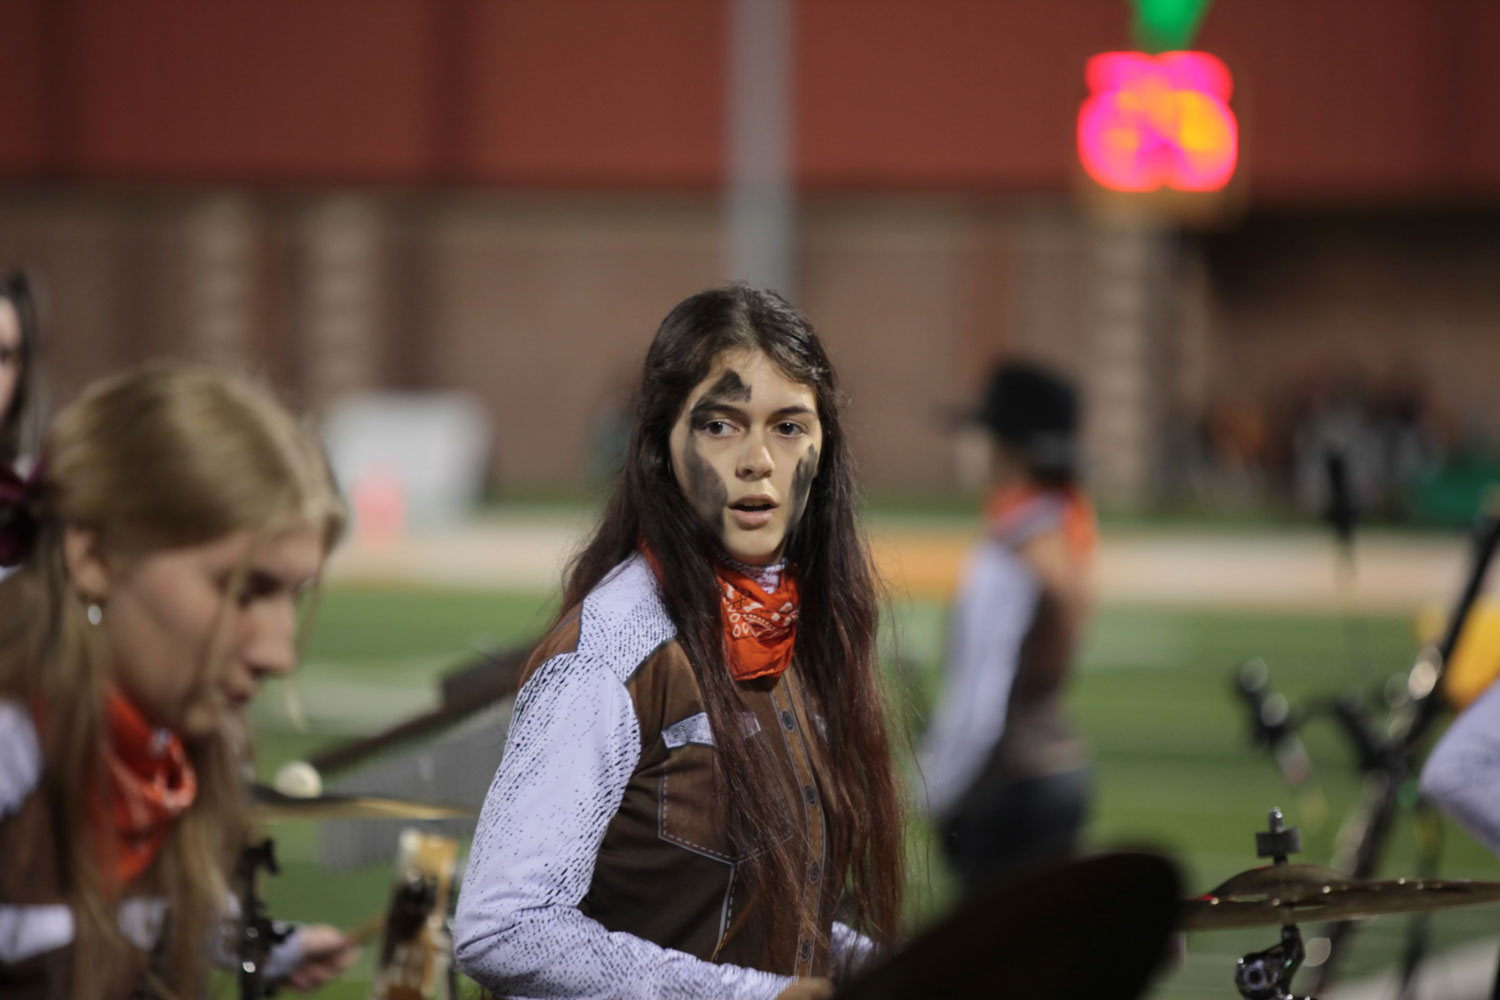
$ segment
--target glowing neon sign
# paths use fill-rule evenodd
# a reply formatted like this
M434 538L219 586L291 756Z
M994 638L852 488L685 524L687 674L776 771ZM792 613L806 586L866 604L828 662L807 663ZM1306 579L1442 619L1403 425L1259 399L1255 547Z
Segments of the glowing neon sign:
M1238 126L1228 102L1233 87L1229 71L1219 59L1206 53L1181 51L1153 55L1135 52L1115 52L1096 55L1087 62L1086 77L1091 94L1079 110L1077 147L1084 170L1100 185L1117 191L1142 192L1166 187L1184 191L1211 191L1223 188L1233 174L1238 154Z

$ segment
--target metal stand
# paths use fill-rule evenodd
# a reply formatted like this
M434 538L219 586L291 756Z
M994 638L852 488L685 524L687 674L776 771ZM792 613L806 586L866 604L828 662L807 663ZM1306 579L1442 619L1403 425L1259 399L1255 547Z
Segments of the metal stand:
M239 966L238 979L240 1000L259 1000L275 991L264 983L264 966L272 948L290 935L290 931L276 928L257 892L258 872L263 868L272 874L279 874L272 841L268 838L257 844L247 846L243 850L235 874L240 892L240 921L238 947Z
M1240 995L1248 1000L1313 1000L1313 998L1294 995L1291 991L1291 980L1305 958L1303 941L1296 924L1282 926L1280 943L1263 951L1246 954L1237 963L1235 982ZM1286 865L1288 855L1301 851L1300 833L1296 827L1286 828L1281 810L1274 808L1269 812L1268 831L1256 833L1257 855L1262 858L1271 858L1276 865Z
M1282 927L1281 943L1263 951L1247 954L1239 960L1235 975L1235 982L1241 996L1251 1000L1313 1000L1308 997L1300 997L1290 993L1290 981L1306 956L1299 930L1294 924Z

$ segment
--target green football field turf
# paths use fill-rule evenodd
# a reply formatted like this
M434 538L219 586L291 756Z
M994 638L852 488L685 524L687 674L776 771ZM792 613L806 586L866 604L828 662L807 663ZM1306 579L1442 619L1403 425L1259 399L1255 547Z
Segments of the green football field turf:
M1304 833L1303 861L1325 863L1331 857L1335 826L1358 794L1352 755L1326 726L1309 734L1308 744L1318 766L1322 801L1286 790L1269 758L1249 748L1243 711L1230 692L1233 667L1249 655L1266 658L1275 684L1293 698L1379 690L1389 675L1405 669L1416 647L1410 620L1378 617L1355 622L1319 615L1281 615L1112 607L1095 615L1071 699L1075 721L1094 749L1097 798L1087 837L1092 847L1151 845L1178 860L1186 888L1197 893L1256 863L1253 834L1264 826L1267 808L1279 805ZM259 772L268 780L282 763L415 713L435 703L438 676L471 660L477 648L503 647L540 634L551 612L548 595L536 593L342 588L325 593L297 682L310 730L292 727L279 690L268 690L255 708ZM389 865L334 876L319 869L316 825L292 821L272 829L284 869L266 888L276 916L353 926L381 909L389 888ZM896 605L884 644L892 691L903 692L904 720L915 736L938 683L945 611L934 602ZM1186 956L1151 995L1161 998L1233 997L1234 958L1275 943L1271 930L1198 933L1188 938ZM909 831L912 865L907 922L915 930L944 910L953 891L923 822L915 819ZM1461 831L1448 826L1441 873L1449 877L1500 879L1500 863ZM1366 923L1349 959L1356 972L1384 966L1399 949L1405 924L1398 917ZM1500 908L1439 913L1431 926L1440 947L1500 931ZM1415 875L1410 823L1397 826L1382 875ZM371 948L350 976L320 993L326 998L367 996Z

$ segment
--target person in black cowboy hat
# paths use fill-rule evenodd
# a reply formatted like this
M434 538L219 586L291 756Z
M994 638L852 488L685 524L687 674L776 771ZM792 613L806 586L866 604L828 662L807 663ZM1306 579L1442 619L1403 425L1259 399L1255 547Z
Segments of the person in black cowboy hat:
M971 418L988 432L992 442L991 484L984 537L973 549L964 568L950 625L945 686L919 757L929 808L941 827L945 853L968 892L1015 870L1072 853L1085 818L1090 794L1090 772L1084 748L1064 717L1063 696L1089 602L1088 572L1096 542L1094 510L1078 485L1081 405L1077 389L1060 374L1032 362L1010 361L996 367Z

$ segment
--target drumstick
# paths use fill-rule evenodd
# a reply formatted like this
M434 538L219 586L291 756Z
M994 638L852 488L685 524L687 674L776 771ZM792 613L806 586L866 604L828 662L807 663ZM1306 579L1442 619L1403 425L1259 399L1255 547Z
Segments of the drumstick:
M352 928L346 934L354 945L364 945L379 934L383 930L386 920L386 914L382 912L374 915Z

